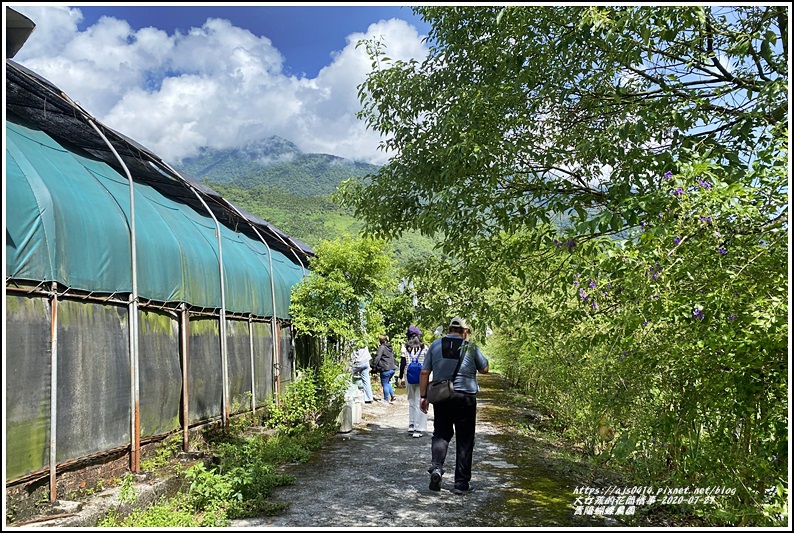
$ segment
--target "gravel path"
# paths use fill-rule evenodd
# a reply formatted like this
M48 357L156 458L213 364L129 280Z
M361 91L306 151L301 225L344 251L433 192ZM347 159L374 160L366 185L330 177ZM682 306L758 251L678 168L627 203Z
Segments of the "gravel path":
M380 402L365 404L361 423L355 425L352 431L336 435L306 463L288 466L284 471L297 477L294 484L276 489L273 500L290 503L289 509L279 516L232 520L231 527L320 527L446 527L604 526L617 524L586 519L573 515L575 479L564 479L548 470L549 460L538 454L526 454L525 439L510 431L526 415L506 402L506 388L501 376L491 374L479 377L482 390L478 396L478 416L472 481L476 491L463 496L452 493L455 457L455 439L450 444L441 492L433 492L428 489L429 477L426 470L430 459L430 441L433 424L432 405L429 412L428 432L416 439L407 431L408 407L405 389L397 389L398 398L395 404Z

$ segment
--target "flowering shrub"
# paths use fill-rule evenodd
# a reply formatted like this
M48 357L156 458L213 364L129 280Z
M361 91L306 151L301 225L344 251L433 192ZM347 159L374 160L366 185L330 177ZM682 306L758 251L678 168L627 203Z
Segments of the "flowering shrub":
M777 164L756 169L741 181L731 181L718 167L697 161L665 176L668 189L655 191L643 200L663 216L641 225L625 239L601 241L599 253L567 257L577 273L570 282L567 302L537 295L531 319L502 339L498 333L491 346L499 363L514 382L527 384L534 395L554 408L568 435L584 442L593 455L621 466L645 484L663 479L681 485L736 487L735 499L701 510L713 520L731 524L774 524L784 520L788 464L787 379L787 255L787 225L784 220L787 173ZM617 432L609 443L597 431L605 419Z

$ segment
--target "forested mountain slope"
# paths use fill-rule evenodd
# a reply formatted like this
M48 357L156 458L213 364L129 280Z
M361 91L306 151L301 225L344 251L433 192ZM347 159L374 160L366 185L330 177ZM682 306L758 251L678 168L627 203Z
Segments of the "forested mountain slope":
M197 156L185 158L177 165L178 169L200 180L218 184L231 184L245 189L261 185L273 186L296 195L308 197L332 193L343 179L358 177L377 171L378 166L354 161L330 154L304 153L293 143L277 136L273 136L241 148L221 149L203 147Z

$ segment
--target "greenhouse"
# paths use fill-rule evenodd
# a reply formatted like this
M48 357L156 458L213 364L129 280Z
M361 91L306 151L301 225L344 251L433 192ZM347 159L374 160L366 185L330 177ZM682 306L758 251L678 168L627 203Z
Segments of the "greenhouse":
M264 406L295 376L296 353L289 311L290 289L306 275L312 248L229 202L207 186L179 172L140 144L100 123L53 84L6 57L6 149L4 169L6 237L6 354L6 483L13 484L49 478L51 499L55 498L60 474L89 459L108 456L123 457L132 471L139 471L142 445L181 431L186 450L191 428L213 422L226 425L232 416Z

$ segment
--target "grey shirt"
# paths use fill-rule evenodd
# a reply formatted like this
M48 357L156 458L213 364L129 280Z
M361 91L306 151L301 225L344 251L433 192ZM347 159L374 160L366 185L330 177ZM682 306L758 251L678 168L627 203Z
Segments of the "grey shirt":
M360 366L365 365L369 366L369 364L371 357L368 347L362 347L355 350L352 354L351 358L351 362L353 366Z
M477 380L477 371L485 368L490 363L477 346L467 341L463 341L459 350L464 356L454 383L455 391L474 394L479 391ZM442 350L443 339L462 341L462 336L451 332L443 338L435 340L429 347L423 363L423 370L430 370L432 374L431 379L449 379L454 372L458 362L458 357L444 357ZM457 356L457 353L451 355Z

